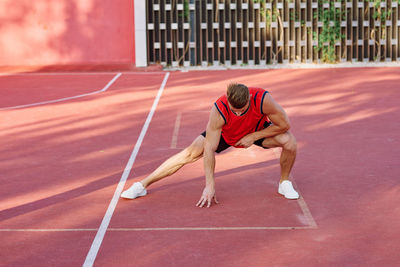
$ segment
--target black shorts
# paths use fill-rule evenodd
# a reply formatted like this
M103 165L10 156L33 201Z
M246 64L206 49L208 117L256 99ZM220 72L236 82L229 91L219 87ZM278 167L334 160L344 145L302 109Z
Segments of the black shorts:
M219 153L225 150L231 146L232 145L227 144L221 134L220 139L216 152L217 153ZM265 149L269 149L267 147L263 147L262 144L265 138L261 138L263 139L256 140L253 144L261 147ZM271 125L273 123L269 122L265 122L264 125L264 129ZM201 133L202 136L206 137L206 131L203 131L205 132Z

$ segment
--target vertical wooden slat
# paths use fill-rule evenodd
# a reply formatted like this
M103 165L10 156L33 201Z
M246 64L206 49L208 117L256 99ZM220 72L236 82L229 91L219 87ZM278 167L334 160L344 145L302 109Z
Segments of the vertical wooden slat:
M393 0L389 0L387 2L387 12L389 12L388 15L386 22L386 26L387 32L386 36L387 42L387 53L388 53L385 60L388 62L392 61L393 52L392 39L392 16L393 18L392 9L392 4Z
M340 33L342 37L340 42L338 51L337 52L338 61L341 62L342 62L346 61L346 57L345 59L346 53L346 46L345 42L346 38L346 30L347 26L346 19L346 11L345 2L340 1L336 0L335 4L339 5L339 10L338 10L340 17Z
M312 23L312 29L311 27L312 36L311 49L312 57L311 59L313 63L317 63L319 59L318 53L316 49L318 45L319 30L318 23L319 20L318 19L319 13L318 15L319 5L317 0L313 0L311 1Z
M342 3L339 1L335 0L334 2L335 10L335 16L338 16L340 19L339 25L340 29L340 34L343 35L343 28L341 24L342 18L343 18L343 14ZM336 57L339 62L342 60L343 48L343 44L340 40L338 41L337 41L335 45L335 49Z
M179 36L178 44L179 52L178 64L182 66L183 65L185 60L186 36L184 26L185 15L184 12L184 4L183 0L179 0L177 3L176 9L177 15L177 20ZM179 9L178 11L178 7L179 5Z
M180 35L178 27L177 9L177 5L176 4L177 0L171 0L171 8L170 12L171 20L171 39L172 47L171 51L172 57L172 66L176 67L179 65L179 61L180 55L179 56L180 50L179 45Z
M305 23L306 29L305 27L306 35L306 63L311 63L312 61L312 57L313 49L312 45L313 35L313 11L311 7L311 0L307 0L306 2L308 7L306 11L306 19Z
M355 4L356 15L357 23L357 61L363 61L363 57L364 53L363 44L363 4L365 4L361 1L357 0Z
M396 55L395 60L398 61L400 60L400 22L399 24L400 14L399 4L398 2L396 6L394 9L394 13L395 15L393 19L394 21L394 29L395 33L394 37L396 41L395 43L396 47Z
M259 50L260 60L260 65L264 65L267 63L266 56L266 47L265 43L266 39L266 21L267 11L265 7L266 2L262 2L261 4L260 2L259 17L258 27L259 29L259 36L260 46Z
M160 0L160 12L159 10L160 18L160 42L161 62L165 65L167 64L166 49L166 42L165 31L166 27L165 22L165 2L162 0Z
M377 21L376 21L379 28L378 32L378 36L377 43L378 41L379 54L378 52L379 57L378 60L383 60L385 52L383 49L383 38L382 38L384 34L384 30L382 25L381 20L379 17Z
M232 51L231 44L232 38L231 27L232 15L230 9L230 0L226 0L225 7L225 19L224 23L225 31L225 53L226 63L228 66L232 64Z
M396 45L396 31L395 27L396 25L395 18L396 16L395 9L398 3L396 0L392 0L391 3L391 12L392 12L390 20L391 22L391 33L389 37L391 40L391 54L390 61L395 61L397 56Z
M195 21L194 19L195 35L195 65L201 65L201 57L202 53L201 46L201 13L200 2L196 1L193 0L194 4L193 3L194 9L194 13Z
M159 0L155 0L154 3L154 18L155 38L155 51L156 49L155 58L155 62L160 63L162 63L161 50L161 39L160 20L160 5Z
M381 4L381 10L382 14L381 22L381 34L380 38L381 52L381 60L384 61L386 60L387 52L386 48L387 46L387 40L386 35L387 37L387 29L386 25L385 20L382 20L385 16L384 15L386 11L386 1L382 1Z
M212 64L214 65L218 65L219 63L220 58L219 41L219 30L220 26L219 22L220 18L219 17L218 4L218 0L214 1L211 1L212 7L212 11L211 17L212 15L211 23L212 21L212 25L213 41L212 39L213 45L213 55Z
M207 26L207 15L206 4L206 0L202 0L204 1L200 1L200 9L201 14L200 18L201 44L201 49L202 53L201 58L201 65L205 67L206 66L208 65L208 57L207 40L208 36L207 31L208 24Z
M273 62L272 61L272 37L273 35L271 25L273 16L272 12L274 11L271 1L272 0L267 0L263 5L265 12L263 19L264 23L260 25L260 29L262 25L264 28L263 32L262 30L261 46L263 50L262 53L262 61L266 64Z
M360 0L354 0L353 2L354 18L353 17L354 22L355 38L355 44L354 42L355 48L355 55L354 62L358 62L362 61L362 57L363 53L362 44L360 41L362 41L362 18L360 10L360 4L362 4L363 3L358 1Z
M212 4L211 0L207 0L206 3L206 14L205 21L207 26L206 30L206 34L207 38L206 37L207 56L206 58L207 64L211 65L213 62L213 55L214 57L213 48L214 47L213 40L213 23L212 8Z
M351 23L352 19L351 8L352 3L346 1L343 7L346 13L345 12L346 21L342 22L344 24L345 28L345 38L344 42L345 52L344 58L346 62L351 61L351 55L352 55L351 51L351 47L352 43L351 36L352 33L351 28L352 28Z
M254 31L253 29L254 35L253 34L254 42L253 44L254 48L254 64L256 65L260 65L261 63L261 55L262 57L261 50L261 45L262 47L261 39L261 34L262 30L260 29L261 13L260 15L261 10L261 6L260 3L257 3L252 5L252 7L254 11L254 15L253 19L254 23Z
M147 32L148 30L147 38L148 50L147 57L147 61L149 62L153 62L155 61L154 54L155 56L154 49L154 26L153 5L146 5L146 11L147 19L146 24L147 22Z
M277 63L278 61L278 49L277 45L278 41L278 24L277 15L276 13L278 12L277 5L277 0L270 0L271 7L272 11L271 18L268 24L269 35L269 39L266 41L267 49L269 46L269 52L268 56L269 58L268 63Z
M225 28L224 24L225 18L225 6L224 2L221 2L218 0L216 2L216 12L218 20L218 25L219 25L218 29L216 29L218 36L218 57L216 58L221 64L225 64Z
M181 22L182 24L180 26L182 30L183 34L183 54L181 55L182 61L181 59L180 65L186 66L190 66L190 24L189 26L190 14L188 9L189 7L187 2L186 4L184 0L179 0L182 2L180 2L182 10L180 11L181 17Z
M218 8L220 17L219 18L219 26L220 24L219 31L219 35L220 37L218 46L219 46L220 59L220 63L225 64L226 62L227 47L229 40L229 33L227 33L227 29L225 27L225 22L230 19L227 16L227 7L224 1L222 1L218 3Z
M249 37L248 20L249 16L248 15L248 5L247 0L242 0L241 7L240 5L241 14L242 34L242 43L241 41L242 49L242 62L246 64L248 63L249 49Z
M376 37L377 35L375 27L375 20L373 17L374 11L374 7L373 3L369 3L369 9L370 15L369 19L370 23L370 34L369 38L370 50L371 54L370 55L370 59L371 61L375 61L376 55L378 52L376 42Z
M248 40L249 44L248 47L248 64L250 65L254 65L255 63L256 58L255 53L255 31L256 27L255 22L255 12L253 4L253 1L249 0L248 1L248 26L247 24L248 30Z
M183 64L183 62L185 47L184 31L183 24L184 17L183 10L183 0L175 0L173 5L174 15L175 13L174 18L176 24L177 30L176 28L177 39L174 44L176 48L176 56L175 60L178 66Z
M363 26L362 24L363 30L363 47L364 51L363 56L363 60L364 62L368 62L370 57L369 52L370 52L369 45L369 31L370 33L369 24L369 3L367 2L364 3L364 7L362 10L363 16L362 14Z
M277 42L276 50L277 60L278 63L282 63L285 58L285 31L283 25L284 19L285 21L284 5L284 1L282 0L278 0L277 3L277 10L279 14L277 18L276 30L277 34L276 42Z
M236 64L241 65L243 62L243 45L242 47L243 35L242 10L241 6L242 0L236 0L236 17L235 24L237 36L236 35L237 56L237 60Z
M361 24L361 20L359 16L360 15L359 11L358 0L353 0L353 25L354 37L353 41L354 49L354 54L353 61L356 62L362 60L362 45L360 45L360 34Z
M236 0L231 0L230 3L231 23L231 64L233 64L233 65L237 63L237 57L238 53L237 42L238 42L237 35L238 35L236 26L237 16L237 5Z
M188 22L190 30L189 32L188 30L189 38L189 60L190 65L196 65L196 22L195 5L194 0L190 0L189 2L189 6L187 7L186 5L186 10L189 9L189 15ZM188 5L188 3L185 4Z
M171 20L171 5L170 1L172 0L165 0L166 4L165 5L165 25L166 31L165 29L166 37L166 42L167 60L167 65L172 65L172 39Z
M289 61L290 52L289 49L289 42L290 38L289 33L289 26L290 22L289 20L290 16L288 6L288 1L283 1L283 9L281 9L282 17L282 23L281 25L283 29L283 43L282 41L281 45L283 48L283 57L281 62L287 64Z
M289 27L287 27L288 35L288 53L289 51L288 58L288 62L292 63L294 62L296 57L295 42L296 30L295 25L297 20L296 15L295 2L294 0L290 0L287 4L288 20L286 25Z
M172 0L165 0L164 11L164 15L165 21L164 19L165 26L166 54L166 59L167 65L171 65L172 63L172 40L171 21L171 5L170 1Z
M400 5L399 2L396 8L396 14L397 31L396 35L397 43L397 61L400 61Z

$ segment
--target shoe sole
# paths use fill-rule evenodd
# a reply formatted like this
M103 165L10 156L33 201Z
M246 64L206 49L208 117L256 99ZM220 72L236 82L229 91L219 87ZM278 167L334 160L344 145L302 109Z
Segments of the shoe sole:
M282 195L287 199L292 199L290 200L299 199L299 196L295 197L287 197L283 192L282 193L280 189L278 189L278 193Z
M147 195L147 192L146 191L141 193L135 197L132 197L124 195L124 191L121 195L121 197L127 199L133 199Z

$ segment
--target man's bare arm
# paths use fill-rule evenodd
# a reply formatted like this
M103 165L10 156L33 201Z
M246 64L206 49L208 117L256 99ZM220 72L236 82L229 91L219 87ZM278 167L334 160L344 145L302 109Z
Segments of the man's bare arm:
M215 202L218 203L216 198L215 191L215 182L214 178L215 164L215 152L218 146L220 138L222 127L224 124L224 120L214 105L211 111L209 120L206 131L206 136L204 144L204 150L203 154L204 158L204 167L206 182L206 184L201 197L199 201L195 206L203 207L207 202L207 207L211 206L212 199L214 198Z
M277 103L273 99L270 94L265 94L262 109L264 114L266 114L271 121L272 125L266 128L256 132L247 135L237 142L236 145L239 146L249 147L257 140L264 138L271 137L287 132L289 130L290 126L289 118L283 108Z

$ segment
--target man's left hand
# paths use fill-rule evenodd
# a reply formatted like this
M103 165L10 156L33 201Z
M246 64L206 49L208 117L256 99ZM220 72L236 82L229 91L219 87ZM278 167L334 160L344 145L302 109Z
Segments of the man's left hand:
M247 148L251 146L252 144L253 146L254 141L255 141L252 135L253 134L249 134L245 136L236 143L235 146L241 146L245 148Z

